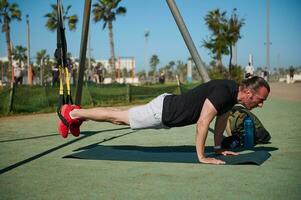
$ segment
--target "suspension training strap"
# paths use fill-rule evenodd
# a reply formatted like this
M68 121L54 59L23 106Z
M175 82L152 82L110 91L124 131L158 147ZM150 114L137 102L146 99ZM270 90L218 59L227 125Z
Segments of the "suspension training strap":
M59 71L60 84L59 91L59 95L57 113L59 117L65 125L69 127L69 125L67 121L61 114L60 109L61 111L61 106L65 104L73 104L73 102L71 96L70 81L68 68L67 57L67 46L64 27L63 14L61 2L60 0L57 0L57 47L55 53L55 59L56 57L57 64ZM66 85L67 92L66 99L65 98L64 90L65 92L64 85L64 81ZM64 80L64 74L65 76L65 81Z

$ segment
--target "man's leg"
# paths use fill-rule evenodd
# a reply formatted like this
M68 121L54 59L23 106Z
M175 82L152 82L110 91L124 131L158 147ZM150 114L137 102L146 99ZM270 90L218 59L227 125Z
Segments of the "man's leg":
M99 108L83 109L75 109L70 112L70 117L73 118L79 118L85 120L90 120L102 122L110 122L114 124L121 125L129 125L129 114L128 110L122 110L118 108L110 107L102 108L104 107L97 107Z
M129 125L129 114L128 110L123 110L115 108L106 108L98 107L100 108L82 109L76 105L70 105L66 104L61 107L61 112L60 112L63 117L68 125L66 124L61 120L59 120L58 125L58 130L60 134L64 139L68 136L69 130L74 136L78 137L80 134L80 126L84 120L90 120L102 122L110 122L114 124L121 125Z

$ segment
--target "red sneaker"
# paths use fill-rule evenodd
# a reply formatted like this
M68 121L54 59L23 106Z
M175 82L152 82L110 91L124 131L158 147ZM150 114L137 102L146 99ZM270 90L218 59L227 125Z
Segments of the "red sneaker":
M72 122L70 124L69 129L70 127L70 132L71 132L73 136L78 137L80 134L80 126L82 123L84 121L78 118L76 119L72 119ZM77 105L72 105L73 107L72 111L74 109L80 109L81 107Z
M60 135L64 138L67 138L69 130L67 126L60 120L58 122L58 131Z
M72 105L66 104L61 107L61 114L64 119L60 119L60 120L58 123L58 130L60 134L63 138L65 138L67 137L69 132L69 128L70 128L70 132L75 136L79 136L80 132L79 128L80 124L81 126L82 120L78 119L71 119L70 115L68 114L74 109L80 109L80 107L76 105ZM65 120L64 122L61 120Z

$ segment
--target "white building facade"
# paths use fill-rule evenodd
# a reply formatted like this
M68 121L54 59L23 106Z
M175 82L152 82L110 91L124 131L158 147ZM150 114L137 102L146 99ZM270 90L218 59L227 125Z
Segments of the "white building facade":
M135 71L136 65L135 67L136 62L134 57L118 57L116 60L115 64L117 76L116 81L119 83L129 83L138 84L139 82L138 77L135 77ZM95 60L96 63L101 63L104 68L109 72L113 71L112 70L111 68L110 61L108 60ZM121 77L121 74L124 69L126 69L129 73L130 71L130 77ZM105 84L108 84L112 82L111 78L105 78L104 81Z
M135 71L135 64L136 62L134 57L118 57L116 60L115 64L117 71L118 69L120 70L127 69L127 71L130 71L134 73ZM96 60L95 59L96 63L101 63L106 70L110 72L113 69L111 69L109 60Z

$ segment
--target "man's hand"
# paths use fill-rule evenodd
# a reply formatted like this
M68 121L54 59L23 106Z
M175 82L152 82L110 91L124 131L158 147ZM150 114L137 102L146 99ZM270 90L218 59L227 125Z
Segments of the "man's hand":
M225 161L220 160L215 158L207 157L201 157L203 158L199 158L199 160L201 163L208 164L214 164L216 165L225 164ZM216 150L215 153L217 154L221 154L225 156L230 155L238 155L240 154L235 152L229 151L225 151L227 150L219 149L221 150Z
M225 156L230 155L238 155L240 154L235 152L229 151L227 151L223 149L218 149L220 150L215 150L216 155L217 154L221 154Z
M204 157L198 160L201 161L199 162L206 164L215 164L216 165L225 164L225 161L220 160L213 158L208 157Z

